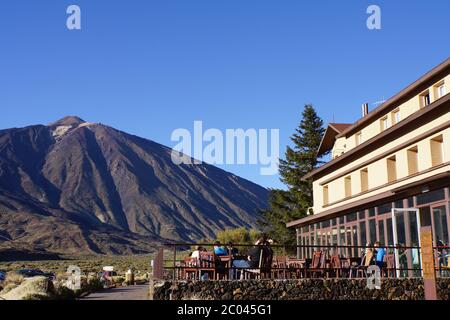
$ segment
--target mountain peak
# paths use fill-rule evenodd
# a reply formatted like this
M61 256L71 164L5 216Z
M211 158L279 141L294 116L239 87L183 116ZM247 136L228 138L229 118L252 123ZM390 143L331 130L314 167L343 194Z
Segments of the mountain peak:
M61 118L43 129L41 125L26 127L22 130L8 129L0 131L0 239L3 232L11 242L20 238L20 243L39 244L51 251L86 253L127 254L151 252L162 243L173 241L183 242L215 237L218 231L236 227L257 228L257 210L267 208L268 190L210 165L186 166L174 164L169 148L121 131L105 129L104 125L86 122L75 116Z
M49 124L49 126L53 127L64 126L69 126L76 127L85 122L84 120L77 116L68 116L64 117L55 122Z

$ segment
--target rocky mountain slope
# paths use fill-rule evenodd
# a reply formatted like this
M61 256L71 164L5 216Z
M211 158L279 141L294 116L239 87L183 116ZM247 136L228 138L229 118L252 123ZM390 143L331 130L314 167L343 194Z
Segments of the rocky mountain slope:
M105 125L86 122L77 117L66 117L52 124L0 130L0 241L13 240L18 243L32 244L52 251L114 253L133 253L149 251L156 244L167 240L182 241L192 241L212 236L220 229L240 226L255 227L257 210L266 207L268 191L260 186L210 165L175 165L171 159L171 149L149 140L125 133Z

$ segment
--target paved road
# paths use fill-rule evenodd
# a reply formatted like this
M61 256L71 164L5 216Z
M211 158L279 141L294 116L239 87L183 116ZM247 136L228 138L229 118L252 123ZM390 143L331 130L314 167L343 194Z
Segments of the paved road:
M83 300L148 300L148 293L149 285L147 284L145 285L140 285L124 287L111 289L107 289L96 293L91 294L83 298Z

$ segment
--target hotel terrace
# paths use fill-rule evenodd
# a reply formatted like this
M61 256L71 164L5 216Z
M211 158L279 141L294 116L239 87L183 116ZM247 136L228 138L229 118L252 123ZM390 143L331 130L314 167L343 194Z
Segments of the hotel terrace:
M314 204L313 213L301 219L287 223L288 227L297 228L298 258L311 258L314 248L310 245L331 246L364 246L379 241L385 245L420 246L418 226L432 226L435 246L449 245L450 220L450 93L450 59L447 60L369 113L367 104L363 106L363 117L354 124L329 124L320 146L318 156L330 151L332 160L307 174L303 179L311 179L313 183ZM339 248L342 255L356 257L360 255L361 248ZM414 257L408 253L408 266L414 266Z

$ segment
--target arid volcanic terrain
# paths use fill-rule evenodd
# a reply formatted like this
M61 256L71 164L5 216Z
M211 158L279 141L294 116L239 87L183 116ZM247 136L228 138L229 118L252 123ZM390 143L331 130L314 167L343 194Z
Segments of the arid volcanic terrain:
M258 209L267 207L268 190L260 186L210 165L175 165L171 159L171 149L149 140L125 133L105 125L86 122L77 117L67 117L48 125L35 125L23 128L0 130L0 244L26 244L51 251L71 253L82 252L123 254L148 252L157 244L167 240L192 241L212 236L219 230L232 227L255 227Z

